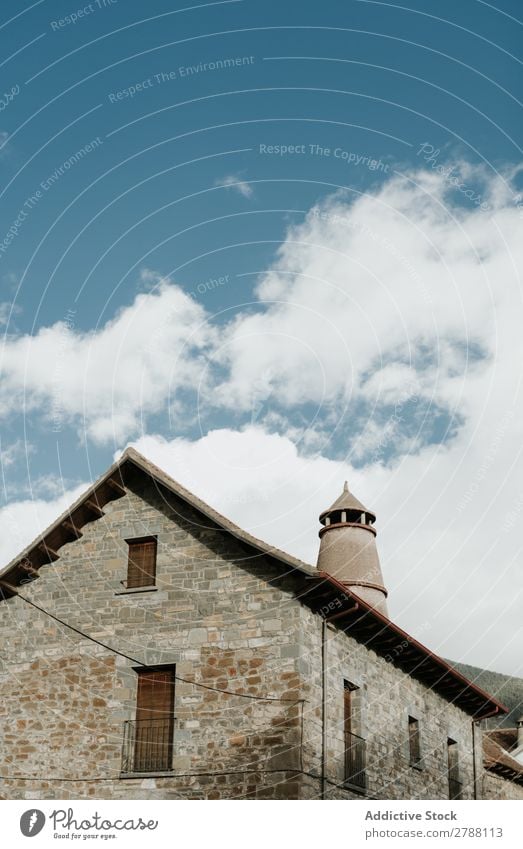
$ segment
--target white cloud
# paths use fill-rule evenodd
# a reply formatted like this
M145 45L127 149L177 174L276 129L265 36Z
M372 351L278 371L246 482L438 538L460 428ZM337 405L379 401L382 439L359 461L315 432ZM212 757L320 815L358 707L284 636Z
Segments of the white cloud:
M35 445L24 441L20 439L16 439L13 443L5 445L0 441L0 472L4 472L6 468L10 467L20 459L34 453L36 449Z
M394 619L444 655L521 674L521 644L523 481L520 423L523 419L520 365L523 360L523 311L518 269L523 265L520 212L502 182L483 179L482 195L490 205L488 212L452 204L448 184L435 173L419 171L406 180L392 179L375 193L350 202L338 194L311 211L303 224L291 228L274 264L257 287L258 310L240 315L217 335L203 310L169 282L143 296L98 331L85 334L63 324L42 330L33 338L8 339L3 356L1 401L10 413L24 400L51 420L56 382L61 387L63 421L77 423L84 416L88 435L101 441L112 436L121 444L136 431L140 414L154 412L187 386L197 386L205 374L201 402L204 414L218 404L254 423L243 430L221 428L196 441L143 437L136 446L220 510L261 537L314 562L318 512L335 497L346 476L359 497L378 512L380 548ZM301 435L294 414L306 401L315 406L312 416L322 437L343 417L347 439L357 439L355 459L368 461L365 468L351 469L349 460L332 460L317 453L321 441L308 438L308 454L291 441ZM409 414L422 429L425 416L433 415L427 399L460 421L451 440L440 446L407 436L401 410L387 431L378 412L412 404ZM386 466L379 460L384 431L394 450ZM53 375L53 362L66 362L58 381ZM209 358L221 368L209 375ZM341 457L340 436L332 440Z
M215 182L215 186L231 187L245 198L249 198L253 196L254 192L253 188L249 183L241 179L240 175L229 175Z
M485 180L483 195L491 202L488 212L455 206L448 200L449 184L435 172L417 171L405 178L389 179L379 190L350 201L338 193L310 211L304 222L290 229L273 265L257 285L258 310L241 311L226 327L217 327L201 306L173 283L145 270L141 282L154 287L100 328L87 333L77 330L74 317L39 331L34 337L20 336L6 340L1 357L3 414L7 415L24 403L28 410L42 410L49 424L81 426L96 442L121 441L147 427L147 417L168 407L180 411L180 390L199 387L199 415L207 417L219 406L260 424L301 409L314 404L315 427L323 432L343 418L363 448L373 425L366 426L365 418L408 397L425 400L460 418L471 414L475 394L481 399L496 356L520 340L514 305L521 301L516 267L523 261L523 241L518 237L519 211L500 182Z
M216 430L197 440L175 439L171 441L151 434L134 442L135 447L200 497L253 534L315 565L318 548L319 513L337 497L346 478L359 498L378 513L378 543L385 580L390 592L389 611L394 620L442 655L523 676L520 646L523 633L521 610L523 575L519 564L523 548L517 532L523 518L523 491L519 499L519 511L507 522L507 511L520 487L521 468L509 471L517 431L516 422L508 419L494 441L490 433L473 434L474 424L449 448L428 445L418 456L409 456L390 469L378 464L355 470L347 462L300 455L291 439L250 426L242 432L225 429ZM457 508L471 490L464 511ZM471 455L465 467L461 462L466 451ZM496 491L503 480L503 499Z
M157 435L143 436L134 443L136 448L199 496L253 534L315 565L318 547L318 514L337 497L346 478L359 498L378 513L378 543L385 580L390 592L389 611L395 621L441 655L516 674L523 675L520 646L522 637L521 602L523 579L520 563L522 546L519 530L523 516L523 496L520 464L510 468L510 459L518 434L517 422L508 417L495 430L472 435L473 425L450 447L428 446L417 456L408 456L391 468L377 464L356 470L348 462L302 455L287 436L270 434L257 425L241 431L218 429L197 440L180 439L169 440ZM6 563L50 523L87 488L80 485L53 499L22 500L0 510L0 563ZM467 450L471 454L465 465L461 464Z
M10 302L0 302L0 327L5 327L9 322L13 320L13 316L15 316L21 312L20 308Z
M309 403L323 405L344 404L364 398L371 403L390 403L393 393L404 394L407 380L415 384L417 393L453 409L462 399L472 343L492 358L498 344L499 323L510 304L521 302L517 269L523 261L523 241L519 236L519 213L509 192L489 184L490 211L460 208L448 201L449 186L434 173L416 172L408 180L392 178L377 192L348 201L338 193L310 212L303 223L290 230L275 262L256 288L260 306L257 312L238 316L214 357L228 372L209 400L236 409L252 409L254 388L258 405L268 398L286 408Z
M61 495L52 499L29 498L15 502L0 509L0 563L2 568L39 534L55 521L62 512L75 501L86 488L87 484L81 484L72 489L63 491Z
M24 405L29 410L42 410L51 428L60 429L64 423L83 427L90 438L98 442L120 441L138 430L140 419L163 408L170 394L174 395L181 389L193 386L202 370L200 353L212 333L205 323L205 311L178 287L166 281L159 281L155 292L138 295L132 305L123 309L110 321L97 330L86 332L77 329L74 313L50 327L41 329L34 337L26 335L6 339L0 354L1 383L0 396L3 416L14 413Z

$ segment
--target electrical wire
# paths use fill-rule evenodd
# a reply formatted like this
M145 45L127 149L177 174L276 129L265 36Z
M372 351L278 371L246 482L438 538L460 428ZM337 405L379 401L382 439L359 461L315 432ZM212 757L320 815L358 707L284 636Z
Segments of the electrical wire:
M91 636L35 603L19 593L17 593L17 597L23 601L60 624L81 636L117 655L145 668L148 668L146 664L139 660L118 650ZM248 699L267 702L274 701L287 703L291 705L306 702L307 700L302 698L296 699L289 699L280 697L262 696L257 696L253 694L240 693L220 688L194 681L175 675L175 679L184 683L189 684L208 690Z

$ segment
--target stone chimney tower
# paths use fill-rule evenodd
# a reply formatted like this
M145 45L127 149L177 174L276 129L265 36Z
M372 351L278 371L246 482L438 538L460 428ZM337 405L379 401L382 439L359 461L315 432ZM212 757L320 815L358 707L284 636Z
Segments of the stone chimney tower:
M324 527L319 531L320 541L317 569L334 577L366 602L388 618L386 601L387 591L384 585L375 539L376 531L373 526L377 517L359 502L349 490L346 481L343 492L333 504L319 516L319 520Z

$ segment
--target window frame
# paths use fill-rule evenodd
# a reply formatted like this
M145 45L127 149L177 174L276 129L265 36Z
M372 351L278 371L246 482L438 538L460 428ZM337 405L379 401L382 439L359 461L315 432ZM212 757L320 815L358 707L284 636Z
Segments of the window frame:
M413 768L420 770L423 770L423 760L421 736L421 728L419 718L409 712L407 716L408 732L408 743L409 765ZM414 732L412 732L412 728L414 728Z
M362 733L363 724L361 699L363 694L363 688L352 681L344 677L343 682L343 741L344 747L343 754L344 758L343 767L343 785L361 794L366 794L367 789L366 739ZM354 776L354 769L349 770L348 765L353 757L356 762L355 767L360 760L363 764L356 774L361 774L361 779L355 782L350 778Z
M450 800L458 800L462 799L462 787L461 776L460 749L459 741L447 735L446 751L447 761L448 795Z
M131 667L136 674L136 688L134 710L134 719L127 724L134 724L134 735L131 745L132 751L133 768L130 775L151 776L172 773L173 769L172 762L174 751L175 707L176 703L176 663ZM155 718L140 717L140 711L146 712L151 709L140 703L140 676L149 673L171 673L169 700L168 710L158 711L166 714L167 733L162 732L160 737L161 743L155 742L156 735L146 728L144 734L140 735L138 723L150 721L153 729ZM156 757L157 763L148 768L151 757ZM158 746L158 752L154 755L154 746ZM159 721L164 717L158 717Z

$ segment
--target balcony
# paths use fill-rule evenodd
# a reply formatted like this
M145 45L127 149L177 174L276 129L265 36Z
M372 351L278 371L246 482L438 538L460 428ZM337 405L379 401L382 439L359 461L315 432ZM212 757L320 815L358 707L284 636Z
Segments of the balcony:
M173 737L173 717L157 719L149 719L134 721L125 721L124 726L124 731L122 753L122 774L145 773L154 773L170 771L172 767Z
M346 740L345 757L345 783L353 786L361 790L365 790L366 786L366 740L359 736L351 733L346 733L345 740Z

